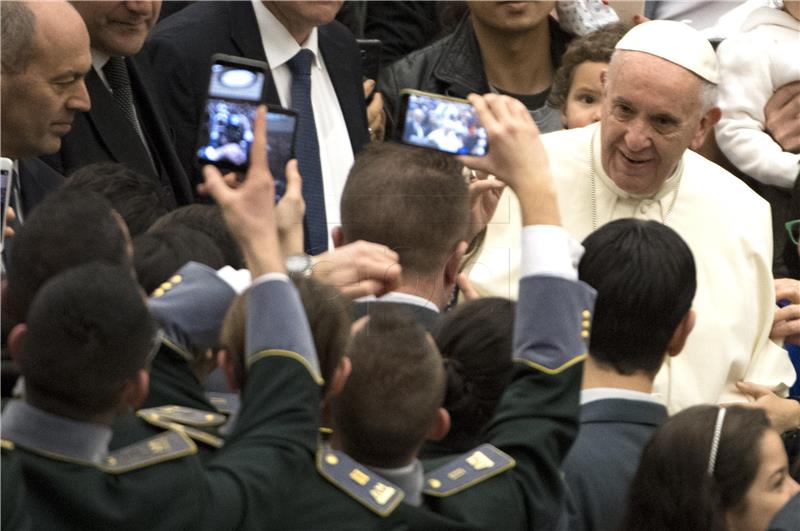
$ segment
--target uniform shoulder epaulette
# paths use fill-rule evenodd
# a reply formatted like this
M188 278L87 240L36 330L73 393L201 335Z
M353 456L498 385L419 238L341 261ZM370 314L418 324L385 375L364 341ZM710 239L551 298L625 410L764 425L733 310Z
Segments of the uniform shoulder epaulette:
M425 475L425 486L423 492L428 495L439 497L446 497L462 491L514 467L516 463L513 458L490 444L483 444Z
M157 407L139 410L140 413L156 413L161 419L189 426L198 427L213 427L221 425L225 423L227 418L224 414L176 405L166 405Z
M241 407L241 401L239 395L235 393L211 392L204 393L205 394L210 403L221 413L228 415L235 413Z
M381 477L343 453L325 448L317 451L317 469L323 477L366 507L380 516L385 517L391 514L406 495L398 486Z
M0 448L2 448L2 450L14 450L15 446L13 442L9 440L5 439L0 439Z
M141 418L145 421L155 426L184 433L194 440L202 442L214 448L221 448L224 444L224 439L215 435L190 426L186 426L181 424L164 419L157 413L146 410L141 410L137 412L137 416Z
M184 433L171 430L120 449L107 456L99 468L109 473L119 474L143 468L163 462L194 454L197 452L197 447Z

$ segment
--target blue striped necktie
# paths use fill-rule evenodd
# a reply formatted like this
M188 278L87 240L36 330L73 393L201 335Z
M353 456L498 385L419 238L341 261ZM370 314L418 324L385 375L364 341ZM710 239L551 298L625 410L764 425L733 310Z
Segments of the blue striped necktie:
M298 113L298 121L295 152L302 178L302 191L306 206L305 221L305 249L308 254L315 255L328 250L328 242L324 192L320 159L319 145L311 100L311 66L315 54L309 49L302 49L287 63L292 73L291 97L293 109Z

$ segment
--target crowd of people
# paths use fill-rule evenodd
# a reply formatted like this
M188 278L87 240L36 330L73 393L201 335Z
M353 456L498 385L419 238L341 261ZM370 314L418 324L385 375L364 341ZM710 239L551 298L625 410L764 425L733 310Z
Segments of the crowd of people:
M722 36L717 2L697 2L692 17L680 2L647 2L632 18L618 2L268 2L58 1L1 1L0 153L12 169L2 251L2 529L305 529L669 531L786 531L800 529L800 392L791 351L800 340L800 67L800 0L727 2L742 21ZM266 63L262 102L243 128L231 103L208 103L212 56L221 53ZM363 79L357 37L383 41L379 80ZM292 109L293 133L280 124L281 148L269 147L268 109ZM236 145L238 172L208 164L225 145ZM402 106L408 90L446 98ZM278 175L276 151L294 152Z

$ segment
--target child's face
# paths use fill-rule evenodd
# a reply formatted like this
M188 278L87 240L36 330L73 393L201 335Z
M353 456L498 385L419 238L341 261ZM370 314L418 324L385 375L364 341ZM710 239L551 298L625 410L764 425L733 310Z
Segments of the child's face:
M567 129L583 127L600 120L601 114L602 86L601 75L608 67L607 63L586 61L580 64L575 68L571 85L561 115L562 125Z

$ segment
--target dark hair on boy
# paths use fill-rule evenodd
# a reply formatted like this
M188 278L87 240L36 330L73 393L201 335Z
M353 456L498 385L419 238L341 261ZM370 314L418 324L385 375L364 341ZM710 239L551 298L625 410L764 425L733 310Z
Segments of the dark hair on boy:
M464 303L442 316L433 332L433 337L444 359L447 370L447 384L444 406L451 418L451 427L447 437L440 443L456 452L466 451L478 444L478 440L492 416L511 377L513 367L512 358L512 343L515 312L515 303L507 299L494 297L486 297Z
M0 13L1 33L0 50L2 50L2 69L3 73L19 74L25 71L36 51L34 44L36 17L32 10L23 1L1 1L0 6Z
M203 232L213 240L222 253L226 264L236 269L244 268L244 262L239 248L229 230L225 222L220 209L217 205L193 204L177 208L161 217L150 227L149 231L157 231L176 226L183 226Z
M62 272L50 279L38 292L31 305L19 363L26 385L26 394L31 403L44 409L70 418L83 419L112 410L120 403L125 382L139 369L144 368L148 354L153 351L156 328L138 286L127 270L109 264L89 263Z
M654 376L661 366L669 343L677 327L690 310L696 289L696 273L694 259L688 246L674 230L659 222L630 219L609 222L583 240L585 251L579 265L579 277L598 291L592 325L589 353L596 361L624 375L630 375L639 372Z
M120 163L101 162L84 166L73 172L66 181L66 188L96 192L107 199L124 220L132 237L143 233L160 217L168 212L163 190L160 184Z
M443 403L445 391L445 375L442 358L430 337L407 308L386 308L358 322L346 350L352 365L352 371L340 394L333 399L333 414L334 436L340 440L343 451L364 465L388 468L407 465L420 449Z
M222 254L214 242L205 233L182 226L177 226L159 231L148 232L137 237L133 240L134 252L134 264L139 282L143 289L149 294L188 262L192 261L204 264L216 270L222 268L225 264Z
M453 157L435 151L389 143L370 145L358 155L349 174L341 200L341 219L344 242L362 240L385 245L399 254L399 261L404 271L425 275L433 273L442 267L459 242L467 237L469 218L468 186L462 172L463 165Z
M129 246L130 240L119 216L115 214L109 202L97 193L63 189L51 194L42 201L26 220L15 236L8 271L8 301L12 316L24 322L30 304L39 288L50 278L59 272L87 262L100 261L117 265L132 273L133 269Z
M622 529L629 531L724 531L728 529L725 520L725 511L735 508L741 504L760 467L760 447L763 435L771 426L763 410L732 406L727 408L719 442L713 477L708 474L709 459L719 406L703 405L689 408L671 417L655 433L644 449L639 467L630 486L628 505Z
M621 22L608 25L598 29L584 36L572 40L562 58L561 65L555 72L552 86L547 102L554 108L561 109L564 105L572 85L575 69L584 62L590 62L609 63L617 43L632 26Z
M349 337L351 324L349 304L338 289L310 278L292 276L292 280L298 291L311 329L320 366L321 375L324 380L323 392L327 391L337 367L345 351ZM221 330L220 344L226 351L233 368L239 386L243 388L246 378L246 372L244 368L247 315L246 314L248 290L234 299L225 316Z

